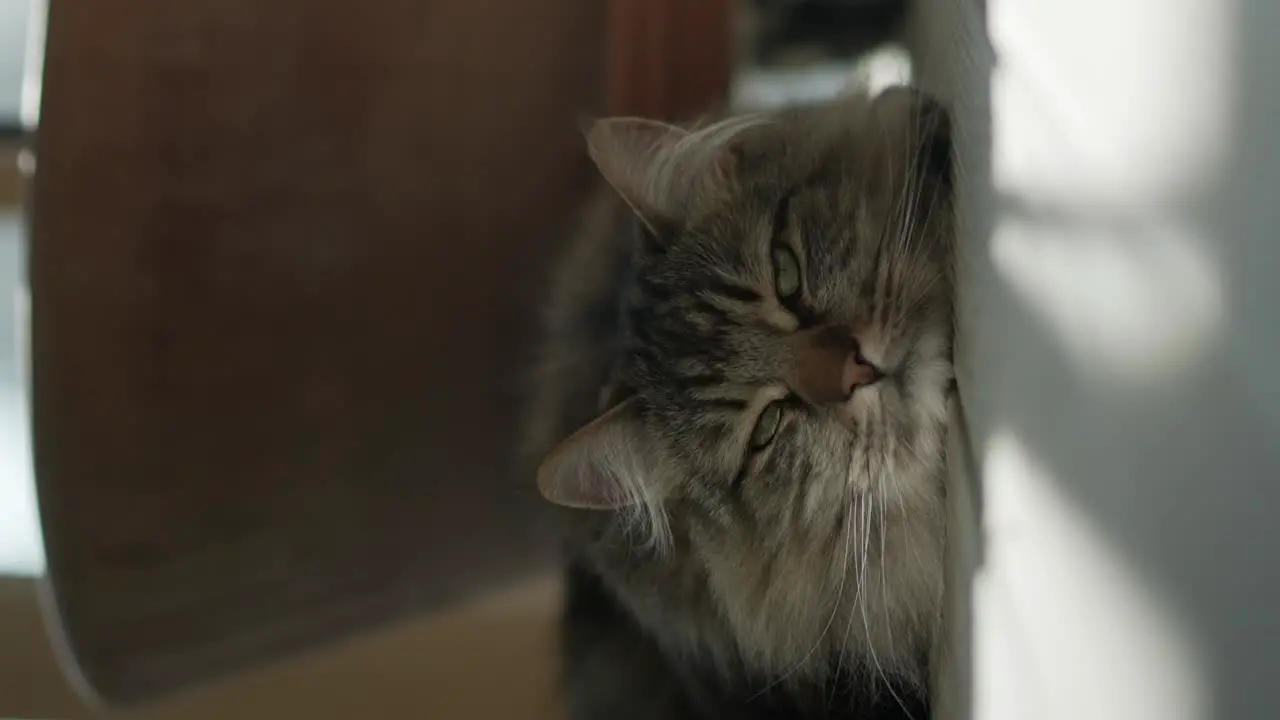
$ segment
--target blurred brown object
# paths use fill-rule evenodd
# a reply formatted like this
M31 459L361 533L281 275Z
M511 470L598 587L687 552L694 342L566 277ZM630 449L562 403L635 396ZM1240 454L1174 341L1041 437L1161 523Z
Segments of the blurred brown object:
M513 475L509 447L530 331L530 303L555 236L589 178L574 119L598 103L601 9L592 3L506 0L372 3L345 1L139 0L127 8L53 2L33 203L33 391L37 473L49 564L63 627L87 682L110 703L136 700L279 651L424 608L544 569L550 543L535 530L537 494Z
M513 471L511 445L542 269L592 174L581 149L577 120L605 109L668 116L686 115L723 97L728 79L726 4L617 1L612 15L637 21L635 37L615 21L605 48L606 6L577 0L412 0L373 4L354 0L138 0L127 5L53 2L51 8L32 211L32 360L36 473L57 618L87 685L109 706L143 700L360 629L469 597L486 588L547 570L552 535L541 528L533 484ZM658 72L631 91L636 64L671 55ZM707 34L688 39L685 18L696 17ZM602 74L605 57L632 69Z
M10 207L18 206L21 201L21 185L18 172L19 156L22 146L20 140L0 137L0 210Z
M636 116L674 121L693 119L725 99L732 67L733 50L732 15L738 4L735 0L610 0L608 21L609 63L606 108L609 115Z

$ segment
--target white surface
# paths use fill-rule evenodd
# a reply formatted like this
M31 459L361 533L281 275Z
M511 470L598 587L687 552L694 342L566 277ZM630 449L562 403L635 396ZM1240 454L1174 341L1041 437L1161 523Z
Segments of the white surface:
M911 83L911 59L906 50L897 45L890 44L877 48L856 62L835 62L817 63L794 67L751 67L738 72L732 80L730 91L730 105L737 110L756 111L826 100L851 88L859 88L874 94L889 86Z
M21 222L17 213L0 211L0 575L37 575L43 571L44 559L35 498L31 451L28 407L20 357L22 323L18 321L24 305L25 292L22 281Z
M23 56L22 81L19 102L20 120L23 127L27 129L34 129L37 125L40 108L48 9L48 0L7 0L11 2L26 2L28 6L25 33L25 52Z
M14 208L0 208L0 575L38 576L44 572L45 562L35 492L26 373L26 331L28 311L25 277L24 229L20 214ZM19 119L24 127L35 128L39 105L40 75L43 58L45 0L0 0L0 122ZM0 172L11 173L13 168L4 168Z
M0 0L0 123L15 122L19 115L20 101L24 79L24 66L26 41L28 30L29 0Z
M852 66L844 63L834 63L827 65L779 69L761 68L751 68L740 72L733 78L730 90L730 104L734 109L749 111L763 110L830 97L840 91L848 82Z
M1280 717L1272 674L1280 664L1280 525L1274 517L1280 505L1280 247L1275 236L1280 223L1280 42L1280 3L1268 0L988 0L935 0L932 10L960 15L933 39L940 55L925 74L942 78L957 104L959 155L967 164L961 266L961 385L981 483L982 549L972 588L972 717L976 720L1215 720ZM999 62L984 63L982 18Z

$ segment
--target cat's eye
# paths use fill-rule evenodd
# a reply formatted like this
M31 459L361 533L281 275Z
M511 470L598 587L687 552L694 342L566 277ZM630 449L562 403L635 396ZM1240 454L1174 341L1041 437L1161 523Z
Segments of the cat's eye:
M769 445L777 434L782 418L782 411L779 403L775 402L765 407L758 416L750 438L751 450L758 451Z
M794 252L787 247L777 246L772 250L772 256L774 268L774 279L775 291L779 299L786 300L791 298L800 290L801 280L799 262Z

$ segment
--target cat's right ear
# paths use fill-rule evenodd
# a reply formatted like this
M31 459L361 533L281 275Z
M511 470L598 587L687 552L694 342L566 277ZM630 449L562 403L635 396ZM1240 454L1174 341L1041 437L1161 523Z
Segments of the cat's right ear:
M661 122L638 118L609 118L594 122L586 129L587 151L603 176L656 236L664 229L679 224L689 206L700 193L721 189L733 174L736 160L727 143L733 133L709 132L724 125L692 132Z
M618 509L639 504L651 507L661 502L664 495L657 480L661 477L660 459L665 455L655 445L652 434L644 425L636 410L634 397L613 407L560 443L542 462L537 473L537 484L542 495L551 502L567 507L591 509Z

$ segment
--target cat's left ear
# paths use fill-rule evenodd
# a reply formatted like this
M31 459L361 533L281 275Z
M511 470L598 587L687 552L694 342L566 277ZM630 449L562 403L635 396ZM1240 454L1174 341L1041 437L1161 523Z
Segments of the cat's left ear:
M594 122L586 132L588 151L601 173L644 222L654 231L679 223L692 205L707 194L722 192L735 175L738 160L731 141L743 124L741 120L727 122L691 131L656 121L637 118L610 118Z
M640 504L652 506L666 498L660 480L665 474L662 467L664 453L642 421L633 398L613 407L560 443L542 462L536 475L540 492L551 502L568 507L590 509L617 509Z

